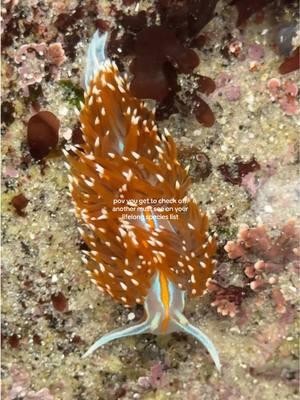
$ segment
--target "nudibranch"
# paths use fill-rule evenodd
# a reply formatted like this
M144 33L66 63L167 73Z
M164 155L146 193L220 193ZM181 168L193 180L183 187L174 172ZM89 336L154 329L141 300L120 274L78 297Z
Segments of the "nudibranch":
M216 242L214 237L208 234L208 216L199 210L196 202L187 192L190 183L187 171L178 163L175 144L168 130L159 133L155 120L155 112L148 109L146 104L132 96L127 76L120 73L115 63L105 57L106 34L99 35L96 31L89 46L85 78L86 86L85 99L79 113L84 141L83 145L71 146L65 152L68 162L70 189L75 209L75 215L82 225L79 231L88 248L83 258L88 275L101 291L110 295L113 299L127 307L142 303L145 313L144 319L135 325L115 330L105 335L94 343L84 356L88 356L101 346L115 339L144 333L163 334L179 331L190 334L204 345L219 371L221 367L218 353L210 339L200 330L189 323L183 313L186 298L203 295L207 282L213 274L215 262ZM184 205L179 211L174 205Z

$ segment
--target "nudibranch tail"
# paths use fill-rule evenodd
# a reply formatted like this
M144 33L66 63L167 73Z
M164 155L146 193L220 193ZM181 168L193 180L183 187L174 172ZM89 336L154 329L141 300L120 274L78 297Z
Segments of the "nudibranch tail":
M119 328L112 331L104 335L94 343L82 357L85 358L89 356L100 347L114 340L136 335L151 333L153 333L153 327L157 327L157 324L159 320L159 315L157 314L155 318L152 319L149 317L144 321L134 325L124 328ZM210 339L201 330L189 323L185 316L181 313L177 312L176 315L176 320L169 321L175 326L173 327L177 327L176 332L182 332L188 334L192 336L202 344L206 349L210 355L218 371L221 371L221 365L218 353L214 345Z
M162 273L159 273L154 277L152 285L144 302L145 314L146 318L142 321L134 325L128 327L117 329L105 335L95 342L82 357L87 357L100 347L116 339L147 333L156 334L166 334L174 332L182 332L190 335L204 345L214 362L217 369L221 371L221 365L217 350L211 341L202 331L191 324L183 314L185 302L185 292L181 290L171 282L165 279Z
M96 32L89 46L85 77L86 85L85 98L80 113L80 119L84 143L76 146L70 146L66 155L70 169L69 186L77 218L81 224L80 233L88 248L83 259L87 273L100 291L109 295L116 301L129 308L143 303L145 311L145 319L136 325L113 331L97 341L84 356L90 355L97 348L115 339L144 333L165 334L180 330L190 334L205 345L219 370L220 364L217 352L208 338L197 328L192 326L183 315L185 298L204 295L208 279L212 276L215 266L216 240L208 233L208 216L200 210L196 202L188 193L189 179L187 172L178 162L175 143L169 131L160 132L155 122L155 112L148 109L145 103L132 96L126 74L121 75L116 64L105 58L105 51L108 33L101 35Z

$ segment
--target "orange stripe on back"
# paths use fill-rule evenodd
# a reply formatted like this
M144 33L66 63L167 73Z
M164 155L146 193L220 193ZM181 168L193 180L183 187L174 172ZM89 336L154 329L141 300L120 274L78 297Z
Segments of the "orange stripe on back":
M162 332L166 332L168 328L169 316L169 304L170 298L168 284L167 278L163 272L160 272L159 279L160 279L161 295L161 299L165 309L165 318L162 323Z

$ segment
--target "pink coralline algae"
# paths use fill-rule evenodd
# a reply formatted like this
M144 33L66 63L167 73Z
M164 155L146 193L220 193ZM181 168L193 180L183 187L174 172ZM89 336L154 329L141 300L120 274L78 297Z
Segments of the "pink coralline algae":
M216 308L218 313L224 316L228 316L233 317L239 312L239 307L243 299L246 295L246 291L242 288L236 286L230 285L232 286L224 287L215 281L211 280L207 284L207 289L210 294L212 298L211 306Z
M57 66L60 66L65 60L66 59L64 50L61 44L62 43L51 43L48 48L47 54L47 58L49 62L49 63L53 64Z
M46 43L32 43L23 45L16 51L14 59L18 66L17 70L20 78L20 84L26 96L29 96L28 86L41 82L46 74L45 66L47 65L53 68L61 65L65 60L65 54L61 44L59 43L53 43L48 46Z
M222 72L216 77L215 82L217 89L219 89L223 87L229 83L231 81L232 77L231 75L225 72Z
M4 398L11 400L15 400L18 398L26 400L54 400L54 396L51 393L48 388L44 388L36 392L30 389L30 376L28 372L22 367L15 364L11 367L10 371L12 383L10 388L7 394L4 394Z
M264 56L264 50L263 46L262 46L258 44L252 44L254 45L250 45L248 49L248 56L251 60L256 61L261 61L261 60Z
M259 333L256 337L257 343L260 349L263 359L257 360L254 366L250 369L250 373L254 375L263 369L267 368L270 377L271 370L274 375L274 366L272 369L272 363L267 363L274 355L284 339L288 336L291 325L295 320L297 313L296 309L292 306L288 305L285 312L280 315L278 319L273 322L269 323L262 327ZM282 369L279 374L282 378L283 373ZM297 388L299 385L297 383Z
M243 277L239 287L218 282L223 279L217 276L222 275L222 267L228 265L224 263L219 266L214 279L207 282L207 288L212 300L211 305L216 308L221 315L233 317L240 312L240 307L244 299L251 294L257 293L264 289L270 288L270 293L272 300L277 312L281 314L285 313L288 304L278 284L278 280L279 274L289 267L295 271L299 266L299 239L300 231L292 219L282 227L280 234L274 237L269 234L265 226L261 226L250 228L246 225L241 226L238 235L238 239L234 241L228 241L224 248L227 253L229 259L234 260L231 264L230 268L236 267L243 270Z
M31 391L29 391L25 399L28 400L54 400L54 397L50 392L48 388L43 388L37 392Z
M291 163L295 162L297 155L297 150L293 144L287 146L287 150L282 156L271 159L264 163L260 163L261 168L248 173L242 177L241 184L249 194L253 198L257 197L260 191L269 180L273 176L278 173L278 170L284 166L290 165Z
M13 166L7 165L9 166L4 167L3 170L3 176L7 178L17 178L19 175L19 171Z
M239 100L239 99L241 95L241 91L239 86L235 85L230 85L232 86L227 86L224 91L226 97L228 101L235 101Z
M24 95L28 95L28 86L37 83L41 82L45 74L44 69L45 65L43 61L46 51L47 46L45 43L38 44L22 45L17 51L15 55L15 62L19 65L18 70L19 75L21 80L20 84L24 91Z
M241 186L245 188L250 195L254 198L256 196L257 192L261 185L260 186L260 181L257 179L256 172L249 172L249 173L245 175L242 179Z
M277 78L273 78L268 81L267 86L270 93L270 97L273 102L278 101L279 105L286 115L292 115L298 112L298 102L297 98L298 92L298 88L297 84L290 80L284 81L283 82Z
M164 374L163 367L161 363L157 363L151 367L151 372L150 376L143 376L138 379L138 384L145 389L157 389L163 387L167 384L166 376Z
M276 287L272 288L272 299L275 306L276 310L279 314L282 314L286 312L286 309L287 303L280 289Z
M216 87L217 88L215 92L214 93L213 97L216 98L221 94L225 96L225 97L228 101L233 102L239 100L241 96L241 90L240 85L236 83L232 83L233 79L234 79L233 76L228 74L224 72L221 72L217 77L215 81Z
M228 241L224 248L230 259L237 260L244 269L244 273L248 279L250 288L255 292L266 287L277 283L279 273L283 271L290 263L294 265L299 261L299 236L300 232L293 220L289 220L283 227L278 237L272 239L267 232L266 227L262 225L254 228L249 228L246 224L241 227L236 241ZM283 302L278 291L273 291L273 299L278 304Z

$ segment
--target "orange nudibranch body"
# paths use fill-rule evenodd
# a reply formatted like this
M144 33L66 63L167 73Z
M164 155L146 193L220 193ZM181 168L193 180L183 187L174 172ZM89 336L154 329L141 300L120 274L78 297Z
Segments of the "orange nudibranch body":
M111 332L97 341L85 355L91 354L98 347L117 338L149 332L160 334L181 331L191 334L205 345L219 370L220 364L218 354L209 338L197 328L191 325L183 315L184 305L186 297L200 296L204 293L208 279L212 276L215 263L216 241L208 232L208 217L200 211L195 201L188 195L189 179L186 171L177 160L175 143L167 130L159 133L155 120L154 112L148 109L145 103L133 97L130 92L130 86L126 74L121 76L115 63L105 59L105 48L106 34L101 36L96 32L89 47L86 71L86 86L85 100L80 112L84 143L79 146L70 146L66 154L70 171L70 189L75 207L75 214L83 227L80 232L89 249L84 260L87 272L99 289L127 307L143 303L145 310L145 319L137 325Z

